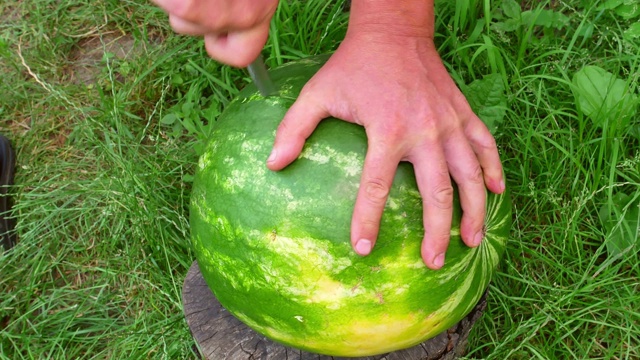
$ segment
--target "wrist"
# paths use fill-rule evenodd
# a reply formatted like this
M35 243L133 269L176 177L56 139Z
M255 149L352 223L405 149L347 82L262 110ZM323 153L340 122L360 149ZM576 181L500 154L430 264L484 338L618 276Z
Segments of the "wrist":
M433 39L434 35L434 0L353 0L352 2L348 33L365 33L374 36L379 36L385 38L420 38Z

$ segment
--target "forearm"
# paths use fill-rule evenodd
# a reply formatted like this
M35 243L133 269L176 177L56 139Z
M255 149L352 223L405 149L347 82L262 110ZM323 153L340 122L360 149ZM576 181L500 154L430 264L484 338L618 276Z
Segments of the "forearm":
M352 0L351 11L349 26L349 32L356 32L383 33L391 36L412 37L424 37L433 39L434 33L434 0Z

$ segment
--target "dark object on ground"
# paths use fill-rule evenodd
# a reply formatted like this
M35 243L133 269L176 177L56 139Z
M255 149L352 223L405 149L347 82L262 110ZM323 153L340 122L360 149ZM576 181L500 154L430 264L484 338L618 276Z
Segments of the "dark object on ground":
M314 354L283 346L268 339L252 330L225 310L217 300L205 282L197 263L194 261L185 279L182 293L184 313L190 329L206 360L242 360L246 359L279 360L285 359L292 360L336 360L341 358ZM361 360L449 360L454 359L464 354L468 336L473 325L480 317L486 306L486 292L477 305L468 316L447 331L413 348L382 355L348 359Z
M15 221L11 216L12 201L9 195L9 188L13 183L15 167L15 154L8 139L0 134L0 244L6 251L16 244L16 237L14 231Z

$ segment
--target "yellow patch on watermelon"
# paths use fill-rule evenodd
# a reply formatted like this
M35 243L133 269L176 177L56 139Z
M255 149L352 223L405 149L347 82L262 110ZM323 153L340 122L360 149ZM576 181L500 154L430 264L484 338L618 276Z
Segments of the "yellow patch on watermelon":
M352 321L346 313L344 321L329 323L312 338L301 338L296 334L280 331L273 326L266 326L258 324L242 314L236 314L237 317L251 327L271 338L286 343L296 343L300 347L308 350L332 355L353 357L390 352L402 348L410 347L419 344L425 339L436 335L442 331L444 322L447 316L446 312L440 312L426 316L421 313L413 313L404 314L385 314L365 320ZM304 318L300 316L293 316L297 321L304 322Z

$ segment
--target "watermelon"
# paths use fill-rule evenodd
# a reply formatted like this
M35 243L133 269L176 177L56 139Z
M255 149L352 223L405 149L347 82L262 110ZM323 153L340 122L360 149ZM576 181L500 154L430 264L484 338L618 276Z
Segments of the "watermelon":
M466 316L476 305L489 283L505 247L511 224L510 196L488 194L485 239L480 247L466 247L460 237L461 210L456 192L451 239L444 267L437 271L427 269L420 256L420 246L423 236L422 204L411 164L400 163L383 216L377 243L371 254L365 257L355 254L350 243L350 223L368 140L361 126L334 119L323 120L307 142L299 158L282 171L272 172L266 168L266 160L272 148L276 128L304 85L328 58L324 55L291 62L270 72L279 92L276 96L262 97L254 86L248 86L227 107L214 126L211 138L200 159L194 180L190 211L192 241L202 274L215 296L230 313L261 334L280 343L307 351L334 356L370 356L413 346L444 331Z

